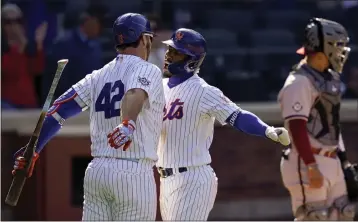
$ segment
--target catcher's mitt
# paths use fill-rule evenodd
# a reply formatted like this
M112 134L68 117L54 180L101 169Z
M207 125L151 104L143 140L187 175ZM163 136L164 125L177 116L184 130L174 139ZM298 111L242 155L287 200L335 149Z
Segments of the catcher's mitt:
M343 168L342 166L345 178L348 196L349 200L352 202L356 202L358 199L358 165L356 164L352 164L344 167Z

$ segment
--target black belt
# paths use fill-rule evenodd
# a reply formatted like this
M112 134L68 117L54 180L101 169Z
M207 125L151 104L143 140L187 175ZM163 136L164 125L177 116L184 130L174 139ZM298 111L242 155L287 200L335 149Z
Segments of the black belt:
M174 168L165 168L159 167L158 170L158 172L161 178L165 178L173 175L174 174L173 169ZM181 173L188 171L188 168L184 167L180 167L179 169L178 167L178 172Z

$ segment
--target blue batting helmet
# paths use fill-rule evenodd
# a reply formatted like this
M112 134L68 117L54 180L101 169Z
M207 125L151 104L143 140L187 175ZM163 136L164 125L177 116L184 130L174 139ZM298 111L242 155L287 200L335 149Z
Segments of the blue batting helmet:
M174 32L169 40L168 40L162 42L167 45L172 47L178 51L183 54L188 55L188 57L186 60L169 64L168 67L169 72L174 75L190 73L196 73L199 69L205 57L206 53L206 42L203 36L199 33L192 29L180 28Z
M114 23L113 28L114 37L116 45L120 45L132 43L136 42L141 36L144 32L151 35L155 35L154 34L151 29L150 24L146 17L140 14L134 13L127 13L120 16L116 19Z

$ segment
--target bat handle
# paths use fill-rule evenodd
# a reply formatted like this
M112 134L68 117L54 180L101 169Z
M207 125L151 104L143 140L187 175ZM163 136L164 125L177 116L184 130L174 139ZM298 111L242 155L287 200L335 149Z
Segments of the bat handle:
M5 203L11 206L16 206L19 199L20 195L25 183L26 179L26 174L25 170L20 170L16 172L16 174L13 179L7 195L5 201Z

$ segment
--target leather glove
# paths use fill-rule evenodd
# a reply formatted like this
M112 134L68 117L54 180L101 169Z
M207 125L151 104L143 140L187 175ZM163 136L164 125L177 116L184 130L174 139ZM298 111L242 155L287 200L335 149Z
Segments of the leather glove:
M282 144L283 146L287 146L290 144L290 140L288 132L284 127L280 127L276 128L272 127L267 127L267 128L265 133L268 138L276 142L278 142Z
M109 145L114 148L117 149L123 146L123 151L126 151L130 145L132 141L133 135L133 133L135 129L135 125L134 121L130 120L124 120L120 125L115 128L114 128L113 132L108 134L107 136Z
M12 174L15 175L18 170L21 170L26 169L28 162L28 160L27 162L24 156L23 158L23 154L27 146L25 146L19 150L14 154L15 160L14 166L13 167ZM32 159L31 164L27 172L27 176L28 178L32 176L36 160L39 158L39 154L35 152Z

